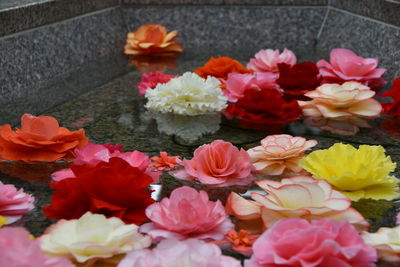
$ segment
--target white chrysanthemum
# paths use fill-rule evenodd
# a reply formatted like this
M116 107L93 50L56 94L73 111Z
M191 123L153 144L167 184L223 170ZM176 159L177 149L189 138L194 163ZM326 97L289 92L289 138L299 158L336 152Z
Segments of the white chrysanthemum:
M208 76L207 80L194 73L186 72L182 76L171 79L168 83L162 84L158 84L156 88L152 90L147 90L145 96L148 101L146 105L147 109L164 113L170 113L193 116L210 113L223 110L227 105L227 98L223 95L222 91L219 87L220 81L214 77Z

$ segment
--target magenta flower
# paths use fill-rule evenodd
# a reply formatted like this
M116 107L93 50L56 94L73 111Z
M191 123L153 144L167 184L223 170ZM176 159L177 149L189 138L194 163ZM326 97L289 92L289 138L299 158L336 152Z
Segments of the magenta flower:
M271 228L262 234L256 241L253 246L253 254L251 258L245 261L245 267L278 266L296 266L309 267L313 266L358 267L363 267L374 266L377 259L377 254L375 249L366 245L353 226L347 222L336 222L329 219L316 220L311 222L298 218L291 218L279 221Z
M146 212L147 217L153 222L141 226L141 232L148 234L157 240L172 238L180 240L191 238L195 238L205 240L222 240L229 230L233 228L233 225L225 211L223 206L220 201L214 202L209 200L208 194L204 191L197 192L195 189L185 186L172 190L170 197L162 199L160 203L155 203L147 207Z
M159 83L166 83L171 79L179 76L177 75L170 75L162 73L162 72L157 71L155 72L151 72L146 74L142 74L141 81L137 84L138 88L138 94L141 96L145 95L146 90L150 88L150 89L154 89Z
M257 72L279 72L277 64L281 63L285 63L292 66L295 65L297 60L295 54L290 50L285 48L281 54L280 54L278 49L274 50L270 49L262 50L255 54L255 58L250 59L250 61L247 66L248 69L251 69Z
M23 189L17 190L15 186L10 184L3 184L0 180L0 216L1 216L7 219L7 224L10 224L18 220L26 213L34 209L34 197L29 194L24 193Z

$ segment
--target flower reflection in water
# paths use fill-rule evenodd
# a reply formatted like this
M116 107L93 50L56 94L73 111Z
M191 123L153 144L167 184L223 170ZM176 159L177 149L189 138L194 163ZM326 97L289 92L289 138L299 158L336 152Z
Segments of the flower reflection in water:
M141 73L145 73L158 71L162 72L171 71L175 72L177 69L178 65L177 60L179 56L179 54L175 54L177 55L165 56L152 56L144 55L132 57L132 58L129 63L129 65L133 66Z
M357 134L361 128L371 128L366 119L361 117L354 116L350 116L334 118L328 118L316 116L311 116L305 118L303 123L307 125L316 127L324 131L327 131L336 134L347 136L353 136Z

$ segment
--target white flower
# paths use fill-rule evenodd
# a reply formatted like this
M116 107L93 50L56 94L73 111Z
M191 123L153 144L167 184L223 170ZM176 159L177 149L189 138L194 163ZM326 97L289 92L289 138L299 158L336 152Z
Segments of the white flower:
M80 218L72 220L60 220L49 228L44 235L40 237L42 250L49 256L66 256L81 263L94 258L109 258L115 255L125 253L137 249L147 248L151 245L151 238L143 235L138 232L138 226L133 224L127 225L118 218L114 217L107 219L104 215L94 214L88 212Z
M219 87L220 81L214 77L208 76L208 78L204 79L194 73L186 72L182 76L171 79L168 83L162 84L158 84L156 88L152 90L147 90L145 96L148 101L146 105L146 108L153 111L158 111L162 113L166 113L170 112L175 114L188 115L192 116L220 111L226 108L227 104L227 98L223 95L222 91Z
M362 236L366 244L367 244L377 249L378 257L382 260L394 264L400 264L400 225L393 228L382 227L378 229L377 233L372 233L364 232Z

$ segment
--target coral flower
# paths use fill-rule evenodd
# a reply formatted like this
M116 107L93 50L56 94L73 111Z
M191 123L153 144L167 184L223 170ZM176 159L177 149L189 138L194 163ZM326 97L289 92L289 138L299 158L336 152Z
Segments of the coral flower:
M374 267L377 259L377 255L375 250L367 245L352 226L347 222L336 222L328 219L316 220L311 222L298 218L291 218L280 221L271 228L262 234L253 245L253 254L250 259L245 261L244 267L283 266L287 267L291 266L296 267L300 266L304 267L323 266L348 267Z
M211 143L203 145L198 148L194 151L194 157L190 160L183 160L182 164L185 168L177 170L172 173L176 178L191 181L195 181L212 186L223 187L223 186L242 185L248 185L254 180L253 169L248 153L243 149L240 150L230 143L222 140L216 140Z
M280 54L278 49L274 50L270 49L262 50L255 54L255 58L250 59L250 61L247 65L247 68L253 70L257 72L279 72L278 67L278 63L285 63L291 66L295 65L297 60L295 55L290 49L284 48L283 52Z
M261 218L266 228L270 227L279 220L290 217L299 217L310 221L315 219L328 218L338 221L347 221L351 223L359 229L363 230L367 229L369 225L367 221L363 218L361 214L351 207L351 200L342 194L336 191L326 182L322 180L316 180L310 177L304 176L300 176L292 178L284 179L280 182L266 179L258 181L255 183L268 194L264 195L254 192L251 195L254 201L245 199L233 192L229 197L227 205L228 212L241 220L245 220Z
M166 83L173 78L177 77L177 75L170 75L157 71L158 72L154 72L143 74L142 73L141 80L137 85L138 89L138 94L141 96L145 95L146 90L149 89L154 89L158 84L162 84Z
M75 148L79 148L85 145L88 141L83 129L75 131L70 131L66 128L60 127L56 119L49 116L34 116L30 114L24 114L21 118L21 128L13 131L9 123L0 127L0 160L19 160L28 162L37 161L43 161L50 162L62 159L70 160L74 157L72 152Z
M303 110L303 114L307 116L322 116L328 118L332 118L356 116L360 116L368 118L372 118L378 116L382 110L381 104L373 98L375 92L368 87L356 82L346 82L341 85L337 84L323 84L315 90L307 93L305 95L313 99L312 101L298 101Z
M150 165L153 168L160 171L165 170L169 170L175 168L175 167L180 165L181 161L179 156L168 156L167 152L160 152L160 157L155 156L151 158L152 162Z
M47 229L44 235L40 236L41 248L46 255L51 256L62 256L67 257L76 262L83 263L93 259L110 258L116 255L126 253L133 250L146 248L151 245L151 238L143 235L138 232L139 227L133 224L127 225L122 222L119 218L112 217L107 219L104 215L94 214L88 212L78 219L72 220L61 220Z
M392 89L388 91L383 93L382 96L385 97L390 97L394 100L391 102L382 104L385 113L393 115L397 117L400 117L400 78L398 78L393 81Z
M132 251L119 263L118 267L187 267L241 267L240 261L231 257L222 255L220 248L214 244L195 239L191 239L180 241L172 239L168 239L160 242L153 250L145 249Z
M225 235L225 237L226 241L217 241L214 243L219 244L224 244L228 243L231 244L231 249L243 255L248 257L251 256L252 252L252 247L254 243L259 236L258 234L250 234L250 232L242 229L238 232L236 230L232 229Z
M289 175L299 173L303 170L298 164L301 158L305 156L305 151L309 150L317 144L317 140L307 140L301 137L294 137L290 135L283 134L279 135L274 135L268 136L261 141L261 145L250 149L247 151L258 174L275 176L284 175Z
M378 59L374 58L363 58L357 55L351 50L340 48L336 48L331 51L330 56L330 64L324 60L317 61L317 65L320 69L320 72L323 77L323 83L342 83L348 81L357 81L372 88L381 88L385 83L381 76L385 73L385 68L377 68L378 63Z
M142 225L140 229L142 233L147 233L156 240L173 238L178 240L182 240L190 238L195 238L208 241L213 240L222 240L224 236L233 226L220 201L214 202L209 200L208 194L204 191L197 192L195 189L185 186L172 190L172 192L169 198L163 198L160 203L155 203L149 206L146 210L146 214L152 222Z
M183 52L183 48L180 43L173 40L178 36L178 31L173 31L168 33L166 28L162 25L158 24L145 24L140 26L137 30L128 33L127 39L125 47L125 55L166 55Z
M10 224L20 219L24 214L29 212L33 210L34 206L34 197L28 194L24 193L23 189L17 190L14 185L8 184L3 184L0 180L0 215L6 219L6 224Z
M397 265L400 264L400 225L393 228L389 228L383 227L378 229L377 233L372 233L364 232L362 236L365 242L369 245L373 247L377 250L379 259L386 262Z
M363 198L391 200L399 196L398 189L398 182L395 176L388 176L396 167L396 163L393 163L390 157L385 155L385 149L381 146L360 145L358 150L349 144L336 143L328 149L318 150L311 153L301 160L300 165L309 172L317 179L323 179L332 185L334 189L339 191L346 195L353 200L356 201Z
M206 78L209 76L212 76L219 79L227 79L229 73L252 73L253 71L245 68L240 62L229 57L223 57L219 56L218 58L211 57L207 63L203 66L198 68L194 71L197 74L201 77Z

